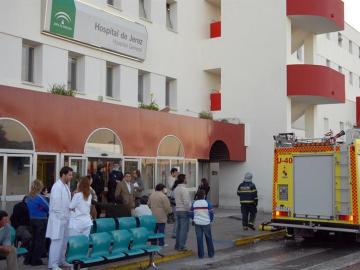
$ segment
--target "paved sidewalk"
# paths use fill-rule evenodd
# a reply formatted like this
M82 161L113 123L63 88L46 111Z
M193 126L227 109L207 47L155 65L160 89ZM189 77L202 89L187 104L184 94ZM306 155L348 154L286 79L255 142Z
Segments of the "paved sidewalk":
M215 250L220 250L229 248L234 246L234 239L246 238L266 234L266 232L247 230L249 231L243 231L241 221L241 217L240 206L239 209L215 209L215 220L212 226L212 231L215 248ZM176 253L174 249L175 239L170 238L173 226L172 224L166 224L166 234L167 236L165 241L168 246L163 249L161 253L168 255ZM192 250L194 255L196 256L197 250L196 238L195 234L194 227L190 226L187 243L187 247ZM271 215L268 213L259 212L257 216L256 223L257 224L271 220ZM135 260L127 261L94 267L88 268L92 270L111 268L122 264L137 261ZM22 263L22 257L19 261L19 268L26 270L43 270L47 269L47 265L34 267L30 266L24 266ZM4 261L0 261L0 269L6 269ZM43 259L44 263L47 263L47 260ZM137 260L142 260L141 258Z

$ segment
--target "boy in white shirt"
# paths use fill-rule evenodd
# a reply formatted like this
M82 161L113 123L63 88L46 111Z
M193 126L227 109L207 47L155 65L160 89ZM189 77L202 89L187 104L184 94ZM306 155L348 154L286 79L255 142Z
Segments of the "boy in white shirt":
M208 257L213 257L215 253L212 237L211 230L211 225L210 225L214 218L213 209L212 205L205 199L205 195L206 195L204 190L199 190L197 194L197 200L193 202L190 212L190 216L193 221L195 225L195 229L197 240L198 256L201 260L204 256L203 235L205 235L206 243L207 243Z
M138 217L148 215L152 215L152 211L151 210L147 204L148 200L148 197L146 196L142 196L140 200L140 204L139 206L135 208L134 213L135 217Z

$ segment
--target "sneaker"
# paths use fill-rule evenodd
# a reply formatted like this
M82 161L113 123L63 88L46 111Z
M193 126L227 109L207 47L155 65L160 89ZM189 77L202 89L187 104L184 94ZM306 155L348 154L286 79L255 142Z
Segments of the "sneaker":
M66 262L65 262L61 264L61 267L66 268L71 268L73 265Z
M181 248L177 250L181 252L189 251L190 250L185 247Z
M58 267L53 267L52 270L62 270L62 268L61 268L57 266Z
M249 230L248 229L248 227L244 226L243 229L245 231Z

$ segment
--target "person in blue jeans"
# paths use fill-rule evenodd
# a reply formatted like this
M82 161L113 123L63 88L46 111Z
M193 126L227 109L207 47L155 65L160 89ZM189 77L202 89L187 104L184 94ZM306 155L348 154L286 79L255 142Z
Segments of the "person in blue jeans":
M195 225L195 231L197 239L198 257L203 259L204 253L203 237L205 234L206 243L207 245L208 257L212 258L214 256L215 252L212 238L211 227L211 223L214 217L213 208L211 204L205 198L206 195L204 190L199 190L196 198L198 199L193 202L190 212L190 217L193 221Z
M191 201L189 192L186 187L186 178L185 174L178 174L177 185L174 189L174 195L176 203L176 239L175 250L181 251L185 251L187 250L186 246L187 236L189 228L189 212L191 205Z

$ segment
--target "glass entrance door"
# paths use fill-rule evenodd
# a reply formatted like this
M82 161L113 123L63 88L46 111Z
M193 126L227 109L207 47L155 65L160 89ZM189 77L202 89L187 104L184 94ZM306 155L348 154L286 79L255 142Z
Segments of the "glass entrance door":
M24 196L29 193L32 174L32 155L21 155L5 154L0 156L0 167L1 203L2 209L6 209L10 214L12 211L12 209L15 204L23 199Z
M78 157L69 157L69 164L70 166L73 170L73 177L70 183L70 190L73 191L77 188L77 184L81 176L86 176L87 172L87 160L86 158Z
M135 170L139 169L139 160L135 159L125 159L124 162L124 174L125 172L129 172L131 173Z

